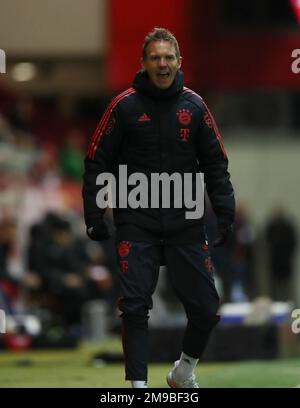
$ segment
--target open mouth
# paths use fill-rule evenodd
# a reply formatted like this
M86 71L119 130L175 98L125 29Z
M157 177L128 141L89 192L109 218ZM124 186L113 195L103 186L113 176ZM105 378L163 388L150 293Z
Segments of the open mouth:
M158 73L157 76L159 79L165 79L169 78L170 74L171 73Z

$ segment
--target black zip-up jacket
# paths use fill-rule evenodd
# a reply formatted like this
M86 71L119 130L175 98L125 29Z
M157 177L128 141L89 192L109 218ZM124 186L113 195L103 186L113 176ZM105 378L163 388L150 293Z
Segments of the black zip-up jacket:
M118 176L119 164L127 165L128 176L135 172L144 173L150 181L150 173L191 173L195 176L197 172L203 172L207 192L219 224L224 227L229 226L233 223L235 205L234 194L228 171L228 160L219 131L211 114L201 97L191 90L183 86L183 74L179 70L171 87L166 90L161 90L152 85L145 71L139 71L136 76L132 87L113 99L101 119L90 144L85 161L85 169L83 189L84 214L87 227L94 226L103 219L104 211L96 205L96 196L101 186L95 184L99 173L110 172ZM177 242L197 241L203 218L193 219L186 219L186 209L183 202L183 208L114 208L114 221L120 237L135 240L153 239L166 240L175 238ZM195 177L193 177L193 199L195 191ZM130 186L128 192L135 187Z

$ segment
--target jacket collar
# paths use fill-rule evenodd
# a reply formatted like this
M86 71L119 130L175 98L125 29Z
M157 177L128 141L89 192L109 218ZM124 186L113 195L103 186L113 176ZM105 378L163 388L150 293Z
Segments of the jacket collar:
M139 70L136 75L132 86L137 90L155 99L166 99L171 97L182 91L183 87L184 79L182 71L178 71L172 84L169 88L163 90L158 88L153 85L149 79L147 72L144 70Z

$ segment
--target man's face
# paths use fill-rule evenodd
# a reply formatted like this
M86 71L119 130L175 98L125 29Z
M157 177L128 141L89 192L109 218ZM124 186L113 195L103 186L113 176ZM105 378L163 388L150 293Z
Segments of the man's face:
M175 78L177 71L180 69L182 57L177 58L175 48L173 44L169 41L156 41L151 43L147 46L146 53L146 57L142 61L142 66L147 72L152 83L158 88L162 89L166 89L170 87Z

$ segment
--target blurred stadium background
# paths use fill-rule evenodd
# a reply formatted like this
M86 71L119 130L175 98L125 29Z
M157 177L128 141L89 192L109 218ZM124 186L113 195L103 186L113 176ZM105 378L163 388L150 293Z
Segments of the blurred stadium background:
M204 357L203 386L296 386L299 369L299 335L291 331L291 311L300 307L299 205L300 141L300 74L292 72L292 51L300 48L300 6L296 0L197 0L169 0L146 3L136 0L43 0L2 0L0 10L0 47L6 54L6 73L0 73L0 308L6 312L6 333L0 334L0 386L120 386L122 374L119 340L119 319L115 304L118 294L113 239L100 245L86 239L82 216L81 183L84 155L91 136L106 105L112 97L128 87L140 65L141 48L145 34L155 26L163 26L174 32L180 44L186 84L205 98L217 121L229 155L231 173L238 205L235 233L226 249L213 251L212 257L222 304L223 318ZM181 336L184 319L162 271L152 314L152 361L165 363L178 356L178 345L173 345L174 334ZM47 378L47 367L67 367L57 382ZM157 386L162 386L160 373L166 366L150 366ZM216 233L214 215L208 210L207 219L209 237ZM25 381L19 367L32 367L37 371ZM224 363L225 361L268 360L261 363ZM90 368L104 366L101 379ZM111 214L107 213L107 220L113 233ZM118 364L105 366L106 361ZM52 351L67 348L71 351ZM21 351L17 358L13 351Z

